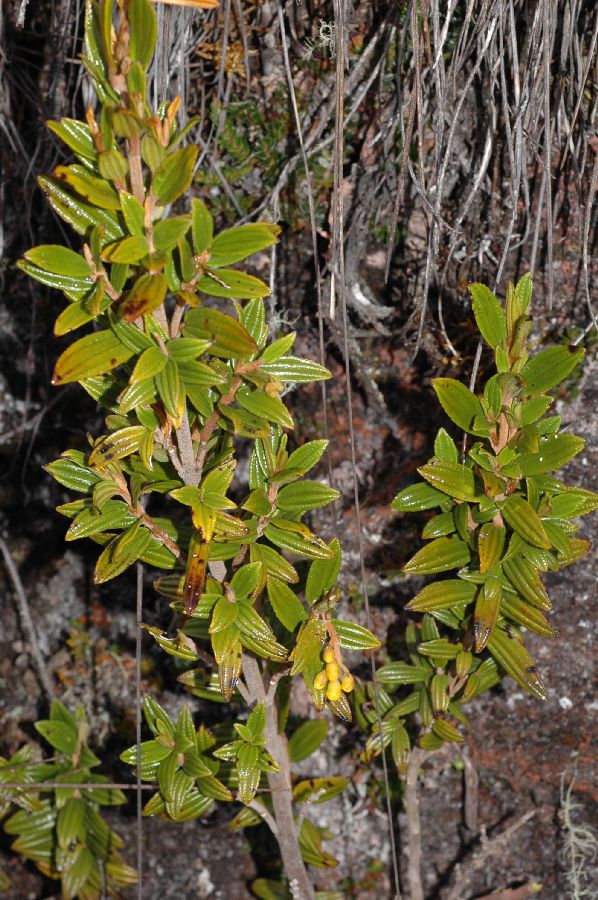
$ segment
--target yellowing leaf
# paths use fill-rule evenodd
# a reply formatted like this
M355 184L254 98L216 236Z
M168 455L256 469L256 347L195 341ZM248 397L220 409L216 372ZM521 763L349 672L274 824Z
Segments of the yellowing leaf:
M52 378L52 383L56 385L80 380L108 372L117 366L127 361L133 354L133 350L125 346L113 332L108 330L103 330L86 336L78 340L68 347L59 358L56 364Z

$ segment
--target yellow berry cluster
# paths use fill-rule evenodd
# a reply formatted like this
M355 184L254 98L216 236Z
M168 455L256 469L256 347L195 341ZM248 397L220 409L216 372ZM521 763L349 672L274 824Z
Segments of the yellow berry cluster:
M354 687L354 678L342 663L337 662L336 656L333 647L329 645L325 650L323 654L323 660L325 664L325 668L316 675L314 679L314 688L318 690L325 690L325 695L328 700L335 702L339 700L343 692L350 693ZM341 668L345 674L341 677Z

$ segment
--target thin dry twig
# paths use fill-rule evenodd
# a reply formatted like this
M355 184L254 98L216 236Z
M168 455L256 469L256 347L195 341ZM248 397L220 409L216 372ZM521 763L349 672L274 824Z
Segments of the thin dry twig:
M6 542L0 536L0 551L4 559L5 567L13 587L22 629L29 645L29 650L41 685L48 701L52 701L54 697L53 685L41 652L27 597L18 571Z

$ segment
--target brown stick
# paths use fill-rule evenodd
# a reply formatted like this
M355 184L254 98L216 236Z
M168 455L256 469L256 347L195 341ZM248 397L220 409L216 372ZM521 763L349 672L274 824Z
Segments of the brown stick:
M421 825L419 809L418 779L421 766L430 754L421 748L415 747L412 751L409 762L405 783L405 794L404 799L407 817L407 846L408 858L407 879L410 900L424 900L424 894L421 870Z
M266 692L261 672L257 659L249 654L244 653L243 670L251 702L265 702L266 714L265 736L267 749L280 766L280 772L268 772L268 781L271 792L273 810L281 858L293 900L314 900L315 894L304 862L301 855L293 808L290 766L285 737L278 730L278 719L274 696Z
M37 636L30 610L28 600L20 576L9 549L4 540L0 537L0 550L4 559L5 566L14 590L22 628L29 645L29 650L37 672L39 682L46 695L48 702L52 701L54 697L54 692L51 680L46 668L44 660L39 647Z
M452 882L443 900L461 900L465 895L465 890L474 873L483 867L488 857L495 854L506 847L515 833L536 815L536 810L532 809L513 821L509 826L498 835L488 840L486 836L485 828L482 827L480 841L472 852L463 862L456 865L453 871Z

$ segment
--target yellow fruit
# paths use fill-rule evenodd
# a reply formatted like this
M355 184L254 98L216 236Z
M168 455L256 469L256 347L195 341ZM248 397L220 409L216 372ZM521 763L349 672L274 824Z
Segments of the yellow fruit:
M332 662L326 665L326 674L329 681L333 682L338 680L340 672L339 666L336 663Z
M326 695L327 699L333 702L338 701L342 694L342 689L339 680L329 681L326 691Z
M327 684L328 678L325 670L323 670L317 674L314 679L314 688L317 690L323 690Z
M343 678L341 682L341 687L344 692L348 693L352 691L355 683L354 678L351 674L346 674Z
M323 653L323 658L325 663L335 663L335 656L333 648L329 645Z

